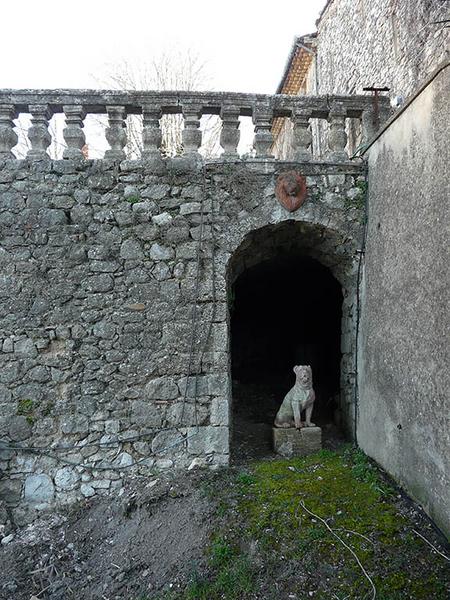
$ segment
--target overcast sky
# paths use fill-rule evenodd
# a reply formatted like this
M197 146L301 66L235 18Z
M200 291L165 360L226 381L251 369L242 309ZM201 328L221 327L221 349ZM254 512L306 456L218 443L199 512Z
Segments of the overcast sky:
M224 0L217 2L202 0L76 0L22 0L22 2L2 2L2 24L0 40L0 88L96 87L105 70L105 64L124 59L137 61L150 58L157 53L171 48L190 49L203 60L210 75L210 88L219 91L233 91L274 93L279 82L295 35L310 33L315 30L315 22L326 0L278 0L269 3L262 0Z

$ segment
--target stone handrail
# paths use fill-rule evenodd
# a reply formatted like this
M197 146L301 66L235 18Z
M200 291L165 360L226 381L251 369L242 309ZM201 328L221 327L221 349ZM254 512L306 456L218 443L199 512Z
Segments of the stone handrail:
M142 115L143 122L141 155L143 159L156 159L160 157L161 134L159 120L163 114L182 114L184 119L182 138L184 154L196 154L202 142L200 119L202 115L219 115L222 120L220 139L225 158L238 158L237 147L240 138L239 116L251 117L255 128L254 147L257 157L270 159L273 140L271 128L273 119L280 117L289 117L293 124L293 155L295 160L307 162L313 160L310 119L323 119L329 122L328 143L329 148L328 161L347 161L345 120L349 118L361 119L364 140L368 141L376 131L372 97L366 96L298 96L208 92L83 90L60 89L54 90L6 90L0 90L0 158L15 158L12 150L18 141L14 121L21 113L31 114L31 126L28 131L28 138L31 146L27 154L27 159L40 160L49 158L47 150L51 142L49 120L54 114L63 113L67 122L62 135L67 146L62 157L68 159L82 158L85 143L84 120L87 114L107 114L109 123L105 135L111 149L105 151L105 158L124 160L127 139L125 118L129 115ZM381 115L387 114L388 100L381 97L379 109Z

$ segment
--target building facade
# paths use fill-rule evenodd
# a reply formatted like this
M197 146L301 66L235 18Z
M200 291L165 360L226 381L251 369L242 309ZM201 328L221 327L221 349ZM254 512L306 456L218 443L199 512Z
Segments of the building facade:
M365 87L387 87L390 91L383 93L391 98L394 110L403 104L425 81L438 66L449 58L449 29L448 25L449 3L445 0L328 0L317 22L317 32L296 38L276 93L292 95L303 94L362 94ZM280 158L289 158L291 150L292 125L287 120L274 126L274 154ZM328 149L324 132L325 125L312 118L311 126L315 156L326 157ZM355 121L347 119L348 153L353 154L363 141L359 126Z

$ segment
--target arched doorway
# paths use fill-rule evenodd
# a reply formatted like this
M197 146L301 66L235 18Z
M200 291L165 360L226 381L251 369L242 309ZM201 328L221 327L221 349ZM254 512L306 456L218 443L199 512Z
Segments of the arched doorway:
M317 397L313 420L326 431L332 429L340 402L341 376L341 331L343 296L342 286L326 263L331 261L322 256L318 248L326 242L326 232L298 223L288 222L277 226L270 226L253 234L233 257L229 282L230 338L232 389L232 456L236 459L258 457L271 454L271 429L274 418L283 398L294 382L293 365L310 364L313 370L314 387Z

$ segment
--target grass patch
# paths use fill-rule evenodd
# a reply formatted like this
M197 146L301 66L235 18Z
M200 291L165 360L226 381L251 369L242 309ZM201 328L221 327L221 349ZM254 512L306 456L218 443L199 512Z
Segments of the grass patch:
M197 576L191 581L182 597L187 600L232 600L245 597L252 592L254 579L251 567L246 559L241 556L236 556L233 561L228 560L211 576L205 577Z
M340 452L322 451L311 456L289 460L259 461L244 470L220 472L208 484L208 494L216 499L218 527L206 553L206 565L201 573L195 572L183 590L158 597L164 600L246 600L262 598L266 600L294 597L298 600L310 598L328 600L332 598L361 600L372 597L371 587L351 553L330 532L321 519L353 550L374 582L378 600L443 600L449 598L449 580L446 561L431 551L411 531L417 525L411 521L406 511L400 512L395 491L374 463L359 450L348 447ZM315 515L311 515L303 508L302 504Z
M294 576L285 580L284 592L296 594L303 599L306 585L316 598L331 598L333 593L340 597L357 598L370 597L370 586L350 552L330 533L320 519L313 517L304 510L301 503L323 520L351 547L373 579L377 588L378 597L393 598L447 598L444 570L445 560L440 563L412 538L410 532L412 525L398 511L393 498L393 488L385 482L378 469L361 451L348 448L342 453L323 451L309 457L290 460L280 460L255 464L253 470L254 482L239 501L240 511L246 525L246 534L258 542L263 562L276 558L283 566L301 564L304 577ZM328 575L324 577L318 577L317 566ZM424 567L426 578L418 565Z

